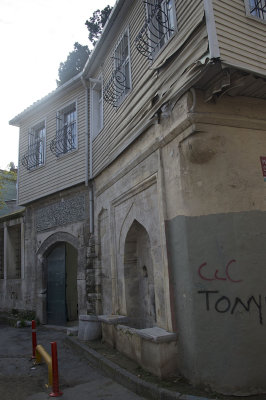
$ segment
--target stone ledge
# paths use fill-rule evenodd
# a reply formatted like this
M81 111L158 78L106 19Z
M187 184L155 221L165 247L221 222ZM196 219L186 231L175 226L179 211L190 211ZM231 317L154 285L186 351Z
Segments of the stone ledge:
M80 321L88 321L97 322L99 321L98 316L94 315L80 315L79 318Z
M143 338L143 339L157 343L164 343L174 341L178 340L177 339L177 335L178 334L169 332L161 328L157 327L151 327L153 328L149 328L138 330L137 329L137 334Z
M100 315L99 317L98 315L98 320L107 324L110 325L124 324L128 322L128 318L126 316L116 315Z

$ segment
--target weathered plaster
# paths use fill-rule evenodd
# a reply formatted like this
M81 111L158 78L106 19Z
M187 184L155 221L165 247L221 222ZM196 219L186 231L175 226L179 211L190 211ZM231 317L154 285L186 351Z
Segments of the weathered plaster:
M180 354L179 365L181 372L195 384L204 384L224 393L254 393L266 390L264 373L266 365L264 354L266 350L265 339L266 314L265 299L265 266L266 213L258 211L222 214L197 217L188 217L180 216L168 221L166 227L170 268L171 289L174 294L175 318L175 329L179 334L179 344Z

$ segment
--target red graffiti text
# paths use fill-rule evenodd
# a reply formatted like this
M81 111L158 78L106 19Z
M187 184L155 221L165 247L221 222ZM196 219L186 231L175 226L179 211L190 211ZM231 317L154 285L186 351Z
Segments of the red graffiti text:
M216 269L215 274L214 272L213 276L207 276L205 272L204 273L204 268L207 264L207 262L205 262L199 266L198 271L200 278L206 281L212 281L216 280L221 281L228 281L234 283L239 283L243 281L241 280L236 280L232 278L230 273L231 267L232 264L236 262L236 261L234 258L227 263L225 270L225 274L226 275L222 276L219 274L219 270Z

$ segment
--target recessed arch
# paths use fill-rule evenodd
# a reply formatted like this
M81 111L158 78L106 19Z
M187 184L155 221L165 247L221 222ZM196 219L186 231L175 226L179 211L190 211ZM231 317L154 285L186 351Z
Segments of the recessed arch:
M41 323L63 324L69 321L78 320L78 295L77 280L79 261L82 258L79 240L72 235L66 232L57 232L48 237L41 245L37 252L37 314ZM56 314L56 301L62 302L60 307L58 304L58 317L51 314ZM58 299L54 298L58 294ZM63 311L65 307L65 316Z
M156 322L156 315L154 285L154 279L153 264L151 254L151 250L150 239L147 231L144 226L140 224L137 220L134 220L126 235L124 255L124 268L125 290L127 317L128 316L130 325L140 329L154 326Z

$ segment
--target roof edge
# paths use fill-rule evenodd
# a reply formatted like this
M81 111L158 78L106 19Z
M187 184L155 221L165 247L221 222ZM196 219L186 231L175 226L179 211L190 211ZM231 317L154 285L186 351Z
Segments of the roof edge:
M9 125L20 127L19 122L29 113L33 111L37 107L42 105L52 97L73 84L77 81L82 78L82 72L79 73L62 85L58 87L51 92L47 94L47 95L40 99L35 102L9 121Z

